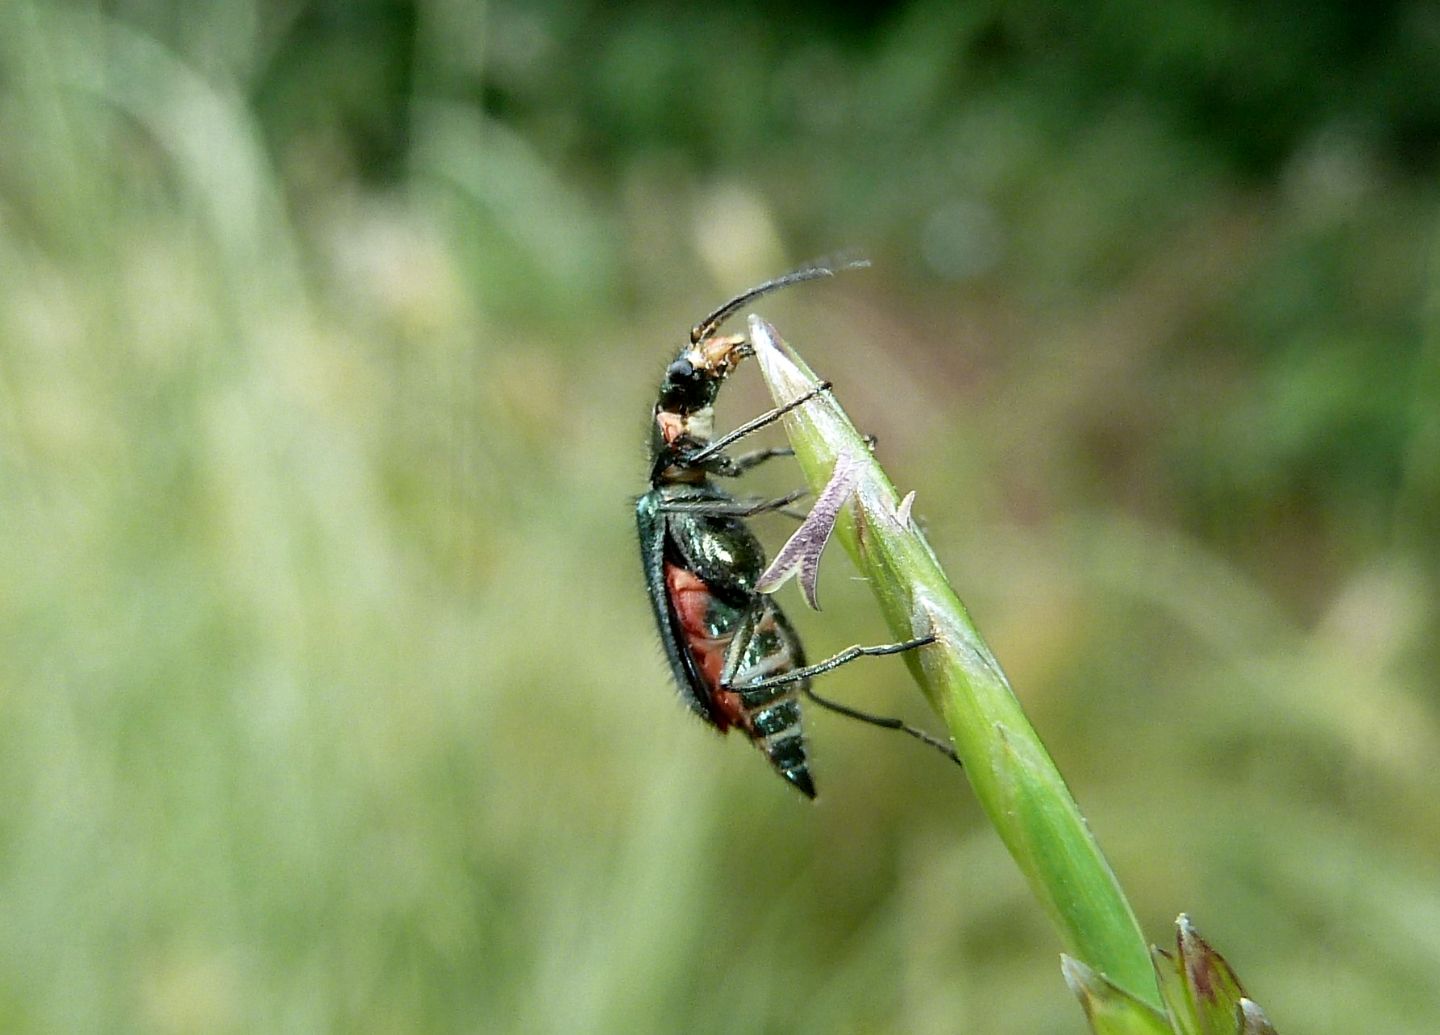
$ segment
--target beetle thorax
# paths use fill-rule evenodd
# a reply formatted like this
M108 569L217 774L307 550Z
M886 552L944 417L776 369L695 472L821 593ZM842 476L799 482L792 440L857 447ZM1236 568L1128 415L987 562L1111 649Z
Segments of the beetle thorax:
M708 444L713 437L714 423L714 407L706 407L691 414L684 418L685 426L685 435L699 444Z
M668 447L683 441L697 447L702 447L710 442L713 435L714 419L714 407L705 407L690 413L680 413L657 408L655 415L655 422L662 442Z

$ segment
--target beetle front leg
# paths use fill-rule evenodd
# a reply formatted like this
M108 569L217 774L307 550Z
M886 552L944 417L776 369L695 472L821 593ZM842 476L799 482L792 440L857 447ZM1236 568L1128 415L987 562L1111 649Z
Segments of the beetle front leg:
M829 390L833 386L827 381L822 381L800 396L781 406L775 408L748 421L702 448L683 458L686 464L692 466L700 466L724 450L727 446L752 433L775 422L791 411Z

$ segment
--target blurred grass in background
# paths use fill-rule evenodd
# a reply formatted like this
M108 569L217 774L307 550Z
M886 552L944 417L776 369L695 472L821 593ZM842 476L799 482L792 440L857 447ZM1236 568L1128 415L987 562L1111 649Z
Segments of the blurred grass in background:
M743 744L712 737L674 701L643 598L627 499L644 487L643 433L657 374L696 317L734 290L835 247L860 246L877 267L763 306L870 427L1081 802L1153 938L1188 909L1284 1032L1433 1031L1440 1026L1439 748L1440 295L1437 291L1440 18L1431 4L922 3L835 13L816 3L773 17L758 6L381 3L14 3L0 11L0 1026L12 1032L1037 1032L1082 1030L1055 963L1058 945L960 780L914 745L815 715L810 723L822 800L807 808ZM837 554L826 571L826 613L798 617L815 656L880 635L879 618ZM901 665L867 661L834 676L833 694L877 710L922 714ZM728 397L727 427L766 405L749 371Z

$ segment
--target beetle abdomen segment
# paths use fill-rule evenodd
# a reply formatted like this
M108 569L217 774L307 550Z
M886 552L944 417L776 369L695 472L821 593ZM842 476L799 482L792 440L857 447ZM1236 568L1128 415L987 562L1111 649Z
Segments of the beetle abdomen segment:
M799 640L777 604L768 597L757 596L749 637L737 665L726 681L735 688L748 719L747 730L774 767L785 779L810 798L815 792L802 733L800 703L796 692L803 682L757 687L748 685L804 667L805 662Z
M804 742L800 734L796 734L782 739L766 742L763 749L774 767L787 781L812 800L817 794L809 771Z

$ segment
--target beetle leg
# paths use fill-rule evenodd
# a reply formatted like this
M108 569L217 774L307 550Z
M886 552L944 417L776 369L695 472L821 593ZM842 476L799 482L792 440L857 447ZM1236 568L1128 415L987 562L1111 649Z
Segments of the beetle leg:
M709 473L723 477L737 477L768 460L777 457L794 457L794 449L787 447L774 447L757 449L732 458L722 453L710 456L700 463ZM866 435L862 440L873 453L878 441L875 435Z
M661 503L659 509L669 513L685 513L704 516L748 517L767 512L779 512L803 518L803 514L787 510L788 506L808 494L808 490L800 489L778 498L722 501L718 500L672 500Z
M713 458L707 468L711 473L725 477L736 477L770 459L777 457L794 456L794 450L787 447L757 449L732 458L721 454Z
M906 723L900 719L880 716L858 710L821 696L808 686L802 685L801 691L807 698L823 708L852 719L887 729L892 729L904 732L935 749L958 765L963 765L954 747L931 734Z
M875 715L832 701L814 692L808 685L808 678L827 672L860 657L898 653L933 643L936 638L932 635L900 643L871 646L853 646L821 662L777 675L730 687L747 698L759 691L801 680L800 692L818 705L838 714L879 727L901 731L928 745L959 765L963 765L953 747L938 738L899 719Z
M775 422L789 412L827 391L832 387L829 381L821 381L808 391L782 406L775 408L748 421L697 451L683 458L684 462L687 466L699 466L734 442Z
M863 656L877 656L899 653L931 644L937 639L933 634L898 643L869 646L852 646L823 661L741 686L733 688L746 691L804 680L831 670Z

